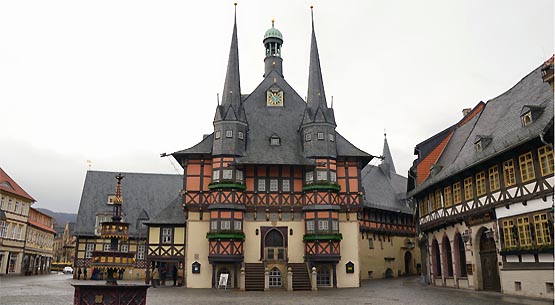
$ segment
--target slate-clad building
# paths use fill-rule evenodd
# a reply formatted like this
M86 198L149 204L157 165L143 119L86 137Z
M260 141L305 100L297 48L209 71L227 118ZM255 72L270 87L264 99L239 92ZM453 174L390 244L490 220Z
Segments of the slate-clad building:
M486 103L481 102L473 109L465 110L463 120L415 146L415 152L418 156L411 171L414 178L410 184L414 187L409 194L418 204L420 230L424 236L422 240L426 254L425 260L432 285L462 288L501 291L506 293L553 298L553 57L544 64L534 70L506 92Z
M303 99L284 79L281 51L284 40L281 32L273 26L264 33L263 44L265 52L263 81L249 94L241 94L239 65L237 25L234 21L224 89L213 118L214 130L194 146L171 154L183 168L184 176L123 173L124 222L131 223L130 242L127 251L137 251L135 274L140 269L148 276L154 267L166 275L166 286L175 265L179 284L192 288L218 287L221 274L228 274L227 287L249 290L284 289L307 290L317 287L358 287L362 279L418 274L420 255L415 249L416 233L413 212L405 196L407 180L396 172L387 141L384 141L383 162L379 165L369 165L375 157L359 149L337 132L334 110L327 104L315 32L312 26L307 99ZM77 267L89 266L94 251L107 246L107 240L101 240L94 230L111 215L110 198L115 188L115 173L88 171L76 226L77 241L76 262ZM144 223L149 230L136 230L133 223Z
M171 202L177 198L182 186L182 177L178 175L138 173L122 173L125 178L121 181L124 204L122 213L123 217L122 221L129 223L129 239L119 243L120 251L127 252L135 252L135 264L132 270L126 270L124 279L133 279L144 278L147 264L147 237L148 231L145 223L158 214ZM93 275L91 264L93 258L93 251L110 250L110 240L100 238L101 222L110 221L112 215L113 201L116 189L116 172L95 171L89 170L86 174L75 227L75 268L74 277L77 277L79 269L87 269L88 279Z
M183 206L186 218L185 276L186 286L202 288L216 287L221 274L228 274L230 286L254 290L291 287L295 290L311 289L311 284L324 287L358 287L361 279L415 273L418 254L412 254L415 232L413 220L405 201L406 180L396 174L390 155L381 166L362 169L375 157L357 148L337 132L334 111L327 103L313 23L309 64L308 93L305 101L284 79L282 54L283 36L273 25L266 31L263 40L266 56L264 78L251 94L241 94L237 29L234 23L227 70L221 102L217 107L213 120L214 130L195 146L171 154L184 169ZM369 179L384 179L383 186L379 191L369 182L363 185L363 173L368 173ZM365 239L374 239L379 250L374 251ZM405 252L409 252L408 267L404 264ZM376 268L361 265L378 261ZM383 251L389 252L387 260L383 258ZM311 281L312 269L317 277Z

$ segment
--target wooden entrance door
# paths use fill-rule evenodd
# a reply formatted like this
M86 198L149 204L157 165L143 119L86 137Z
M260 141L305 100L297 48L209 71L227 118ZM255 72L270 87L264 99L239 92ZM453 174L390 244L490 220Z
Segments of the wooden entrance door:
M486 230L484 230L481 235L480 240L480 257L484 290L499 291L501 290L500 285L500 281L498 271L497 255L497 251L495 243L493 237L488 238L487 235Z
M411 274L410 270L411 260L412 262L412 257L411 253L407 251L405 254L404 261L405 259L405 275L409 275Z

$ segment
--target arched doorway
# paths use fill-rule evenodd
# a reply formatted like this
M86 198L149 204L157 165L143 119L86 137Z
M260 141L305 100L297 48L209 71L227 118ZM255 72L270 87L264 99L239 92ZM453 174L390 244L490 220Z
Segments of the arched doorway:
M432 264L433 276L437 278L442 276L441 261L440 252L438 243L436 239L435 238L432 242L432 256L433 260Z
M484 229L480 236L480 260L482 272L482 281L484 290L500 291L500 281L498 271L497 255L497 251L495 241L492 236L488 236L488 230Z
M408 250L405 254L404 258L405 264L405 275L410 275L411 273L411 267L410 269L412 259L412 255Z
M273 229L268 231L264 239L264 255L265 259L270 261L285 260L285 249L284 238L282 234L279 230Z
M444 261L445 267L443 268L446 272L445 276L448 277L453 277L453 266L451 245L449 240L447 236L444 236L442 243L443 249L443 253L445 257Z
M385 272L385 278L392 278L394 277L393 272L393 271L391 268L387 268Z

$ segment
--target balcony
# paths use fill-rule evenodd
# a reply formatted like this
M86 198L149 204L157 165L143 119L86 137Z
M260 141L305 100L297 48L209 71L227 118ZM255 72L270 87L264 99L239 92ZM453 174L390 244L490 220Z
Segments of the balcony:
M277 262L284 261L288 260L287 253L287 248L283 247L265 247L264 250L264 260L267 262Z

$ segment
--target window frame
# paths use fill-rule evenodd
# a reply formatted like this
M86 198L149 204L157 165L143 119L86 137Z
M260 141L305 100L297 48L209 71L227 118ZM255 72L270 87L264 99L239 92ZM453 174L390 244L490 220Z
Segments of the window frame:
M476 192L478 197L482 196L486 194L486 186L485 175L485 171L481 171L475 175L476 183Z
M162 227L161 231L161 235L160 242L163 244L171 244L173 241L173 228L171 227Z
M324 132L317 132L317 140L325 140Z
M461 183L460 181L453 184L453 203L454 205L461 204L462 202L462 196Z
M508 187L516 185L516 174L514 166L514 159L510 159L503 162L503 171L504 183L505 187Z
M529 216L523 216L521 217L517 217L518 238L519 246L531 246L532 244L532 239L531 235L530 226Z
M444 187L444 202L445 208L447 208L452 207L453 203L453 199L452 186L450 185L446 187Z
M225 137L228 138L233 138L233 130L226 130Z
M494 166L493 166L488 169L489 183L490 190L491 192L496 191L500 189L499 170L498 166L496 165Z
M546 176L554 173L554 158L553 149L546 145L539 148L538 149L538 158L540 167L540 171L542 176Z
M470 201L474 199L473 190L473 181L472 176L464 179L464 197L465 201Z
M524 183L532 180L535 179L535 173L532 152L528 152L519 156L519 165L521 180Z

